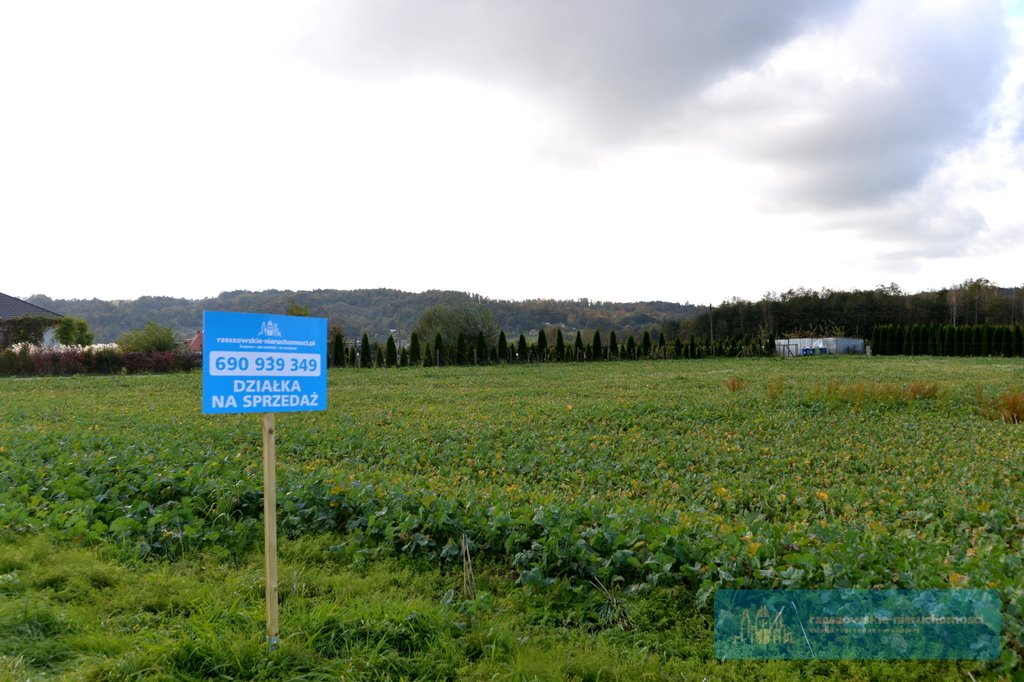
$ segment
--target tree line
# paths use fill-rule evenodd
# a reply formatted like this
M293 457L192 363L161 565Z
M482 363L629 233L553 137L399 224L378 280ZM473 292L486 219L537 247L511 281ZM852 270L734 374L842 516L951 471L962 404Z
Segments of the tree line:
M514 301L488 298L472 293L436 290L414 293L390 289L283 291L279 290L224 292L215 297L197 300L159 296L148 296L126 301L113 301L74 299L53 299L44 295L30 296L28 301L60 314L86 320L98 343L113 342L127 332L152 322L172 328L179 336L187 337L201 328L203 310L222 310L284 314L293 306L308 310L311 315L327 318L332 326L340 327L348 338L357 338L365 331L372 340L384 341L389 333L405 339L424 312L434 306L459 307L485 306L491 311L495 324L514 333L524 332L528 335L545 326L562 325L567 328L610 329L636 334L670 319L685 319L700 313L701 307L693 304L656 301L622 303L594 301L587 299L567 300L541 299Z
M608 304L583 300L575 302L533 301L518 304L531 313L517 318L520 323L547 320L525 329L507 325L507 309L491 299L454 292L428 292L416 296L384 289L353 292L311 292L319 296L354 294L351 300L374 306L387 299L435 301L405 323L353 332L351 326L329 317L329 362L337 367L372 367L472 365L503 363L563 362L753 356L774 355L776 338L811 336L851 336L866 339L875 354L907 354L1020 356L1019 328L1024 322L1024 291L1018 287L1000 287L984 279L974 279L944 290L907 294L895 284L862 291L791 290L782 294L767 294L757 303L734 299L693 316L696 306L672 304ZM251 312L324 316L315 296L309 306L301 304L293 292L232 292L220 296L227 308L255 308ZM170 350L185 336L149 320L144 327L127 330L116 339L128 351ZM84 344L94 334L83 319L65 318L63 338ZM16 336L38 336L43 328L20 322L5 330L8 343ZM181 300L150 298L150 303L169 303L177 311ZM625 329L609 320L637 325ZM593 324L569 324L566 319Z
M872 352L877 355L983 356L1012 357L1024 357L1024 331L1020 325L1002 325L980 324L954 326L950 324L906 325L887 324L875 326L871 340Z
M671 341L672 334L723 337L754 336L758 337L843 336L871 339L877 325L1007 325L1024 324L1024 287L1001 287L986 279L972 279L955 286L934 291L907 294L896 283L869 290L846 291L795 289L781 294L769 293L757 302L733 299L713 308L705 308L697 317L668 324L666 335Z
M691 336L687 342L677 338L670 344L659 331L656 337L646 330L638 339L630 333L623 342L613 330L605 338L599 330L585 331L579 330L567 336L559 329L553 330L553 338L549 339L545 330L540 330L535 340L529 340L521 332L516 339L511 339L501 330L493 344L481 331L472 336L460 331L452 342L437 332L431 341L422 341L418 332L412 332L407 345L400 345L391 334L383 344L372 340L364 333L359 342L347 341L340 329L333 329L328 346L328 357L330 366L359 368L420 366L429 367L481 365L643 360L650 359L698 359L710 357L764 356L774 354L774 340L760 341L749 338L726 338L713 342Z

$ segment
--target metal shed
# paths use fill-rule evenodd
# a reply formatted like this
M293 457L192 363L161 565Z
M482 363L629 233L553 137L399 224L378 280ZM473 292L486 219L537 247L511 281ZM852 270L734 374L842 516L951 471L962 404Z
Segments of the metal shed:
M842 337L811 337L803 338L779 339L775 341L777 355L784 357L798 357L814 355L854 354L865 354L865 341L861 339Z

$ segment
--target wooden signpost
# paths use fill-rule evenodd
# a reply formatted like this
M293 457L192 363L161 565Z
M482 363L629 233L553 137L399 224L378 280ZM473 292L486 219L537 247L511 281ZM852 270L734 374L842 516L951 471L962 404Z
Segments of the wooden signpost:
M327 320L322 318L223 312L204 312L203 355L203 414L262 413L263 465L266 625L268 646L276 647L280 640L278 586L276 498L276 412L317 411L327 410L327 376L326 372Z
M267 640L271 647L276 647L279 642L279 615L276 512L276 466L275 413L263 413L263 458L265 573L265 598L267 614Z

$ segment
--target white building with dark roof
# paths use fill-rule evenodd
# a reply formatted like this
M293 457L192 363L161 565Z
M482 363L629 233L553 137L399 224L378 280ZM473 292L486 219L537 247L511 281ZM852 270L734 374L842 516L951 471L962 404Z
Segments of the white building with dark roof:
M54 341L54 326L64 316L23 300L4 294L0 292L0 348L6 345L6 335L4 327L4 323L23 318L45 318L50 319L54 322L44 334L43 345L52 345Z

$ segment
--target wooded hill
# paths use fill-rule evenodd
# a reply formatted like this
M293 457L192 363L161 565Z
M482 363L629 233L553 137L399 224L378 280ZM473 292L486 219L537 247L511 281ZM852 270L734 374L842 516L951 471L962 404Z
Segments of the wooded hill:
M840 291L799 289L767 295L757 302L734 299L712 307L664 302L615 303L611 302L543 300L513 301L493 299L463 292L431 290L419 294L389 289L293 291L234 291L199 300L165 297L143 297L128 301L53 299L43 295L31 296L28 301L63 315L84 319L98 342L110 342L150 321L170 327L185 338L201 328L204 309L284 314L296 306L312 315L325 317L351 341L367 334L371 341L382 343L390 336L406 340L425 311L435 306L484 306L490 313L495 326L512 339L523 333L532 340L540 329L582 330L587 340L591 331L614 332L623 340L634 334L639 340L644 331L663 335L669 344L690 339L722 341L730 339L742 345L790 336L850 336L871 339L878 325L1016 325L1024 323L1024 287L1001 287L985 279L976 279L936 291L907 293L894 284L869 290Z
M545 327L563 327L569 330L585 329L618 330L624 339L630 333L640 336L644 330L657 330L663 322L690 319L703 310L702 306L665 302L614 303L610 302L543 300L513 301L491 299L463 292L431 290L418 294L389 289L282 291L278 290L225 292L214 298L192 299L148 296L126 301L55 299L42 295L30 296L30 302L61 314L86 320L98 343L112 342L126 332L153 322L170 327L184 337L201 329L203 310L214 310L284 314L296 306L306 309L310 315L328 318L330 326L343 328L345 337L356 340L365 332L371 340L384 341L390 334L406 338L424 311L435 305L460 306L480 303L490 310L496 325L510 335L531 334Z
M780 294L767 295L757 302L733 299L678 324L664 330L670 343L677 335L685 339L692 335L699 339L711 337L717 339L746 337L759 339L806 336L846 336L871 339L878 325L921 326L1001 325L1014 326L1024 322L1024 287L1001 287L985 279L974 279L946 289L917 293L906 293L894 284L869 290L842 291L797 289Z

